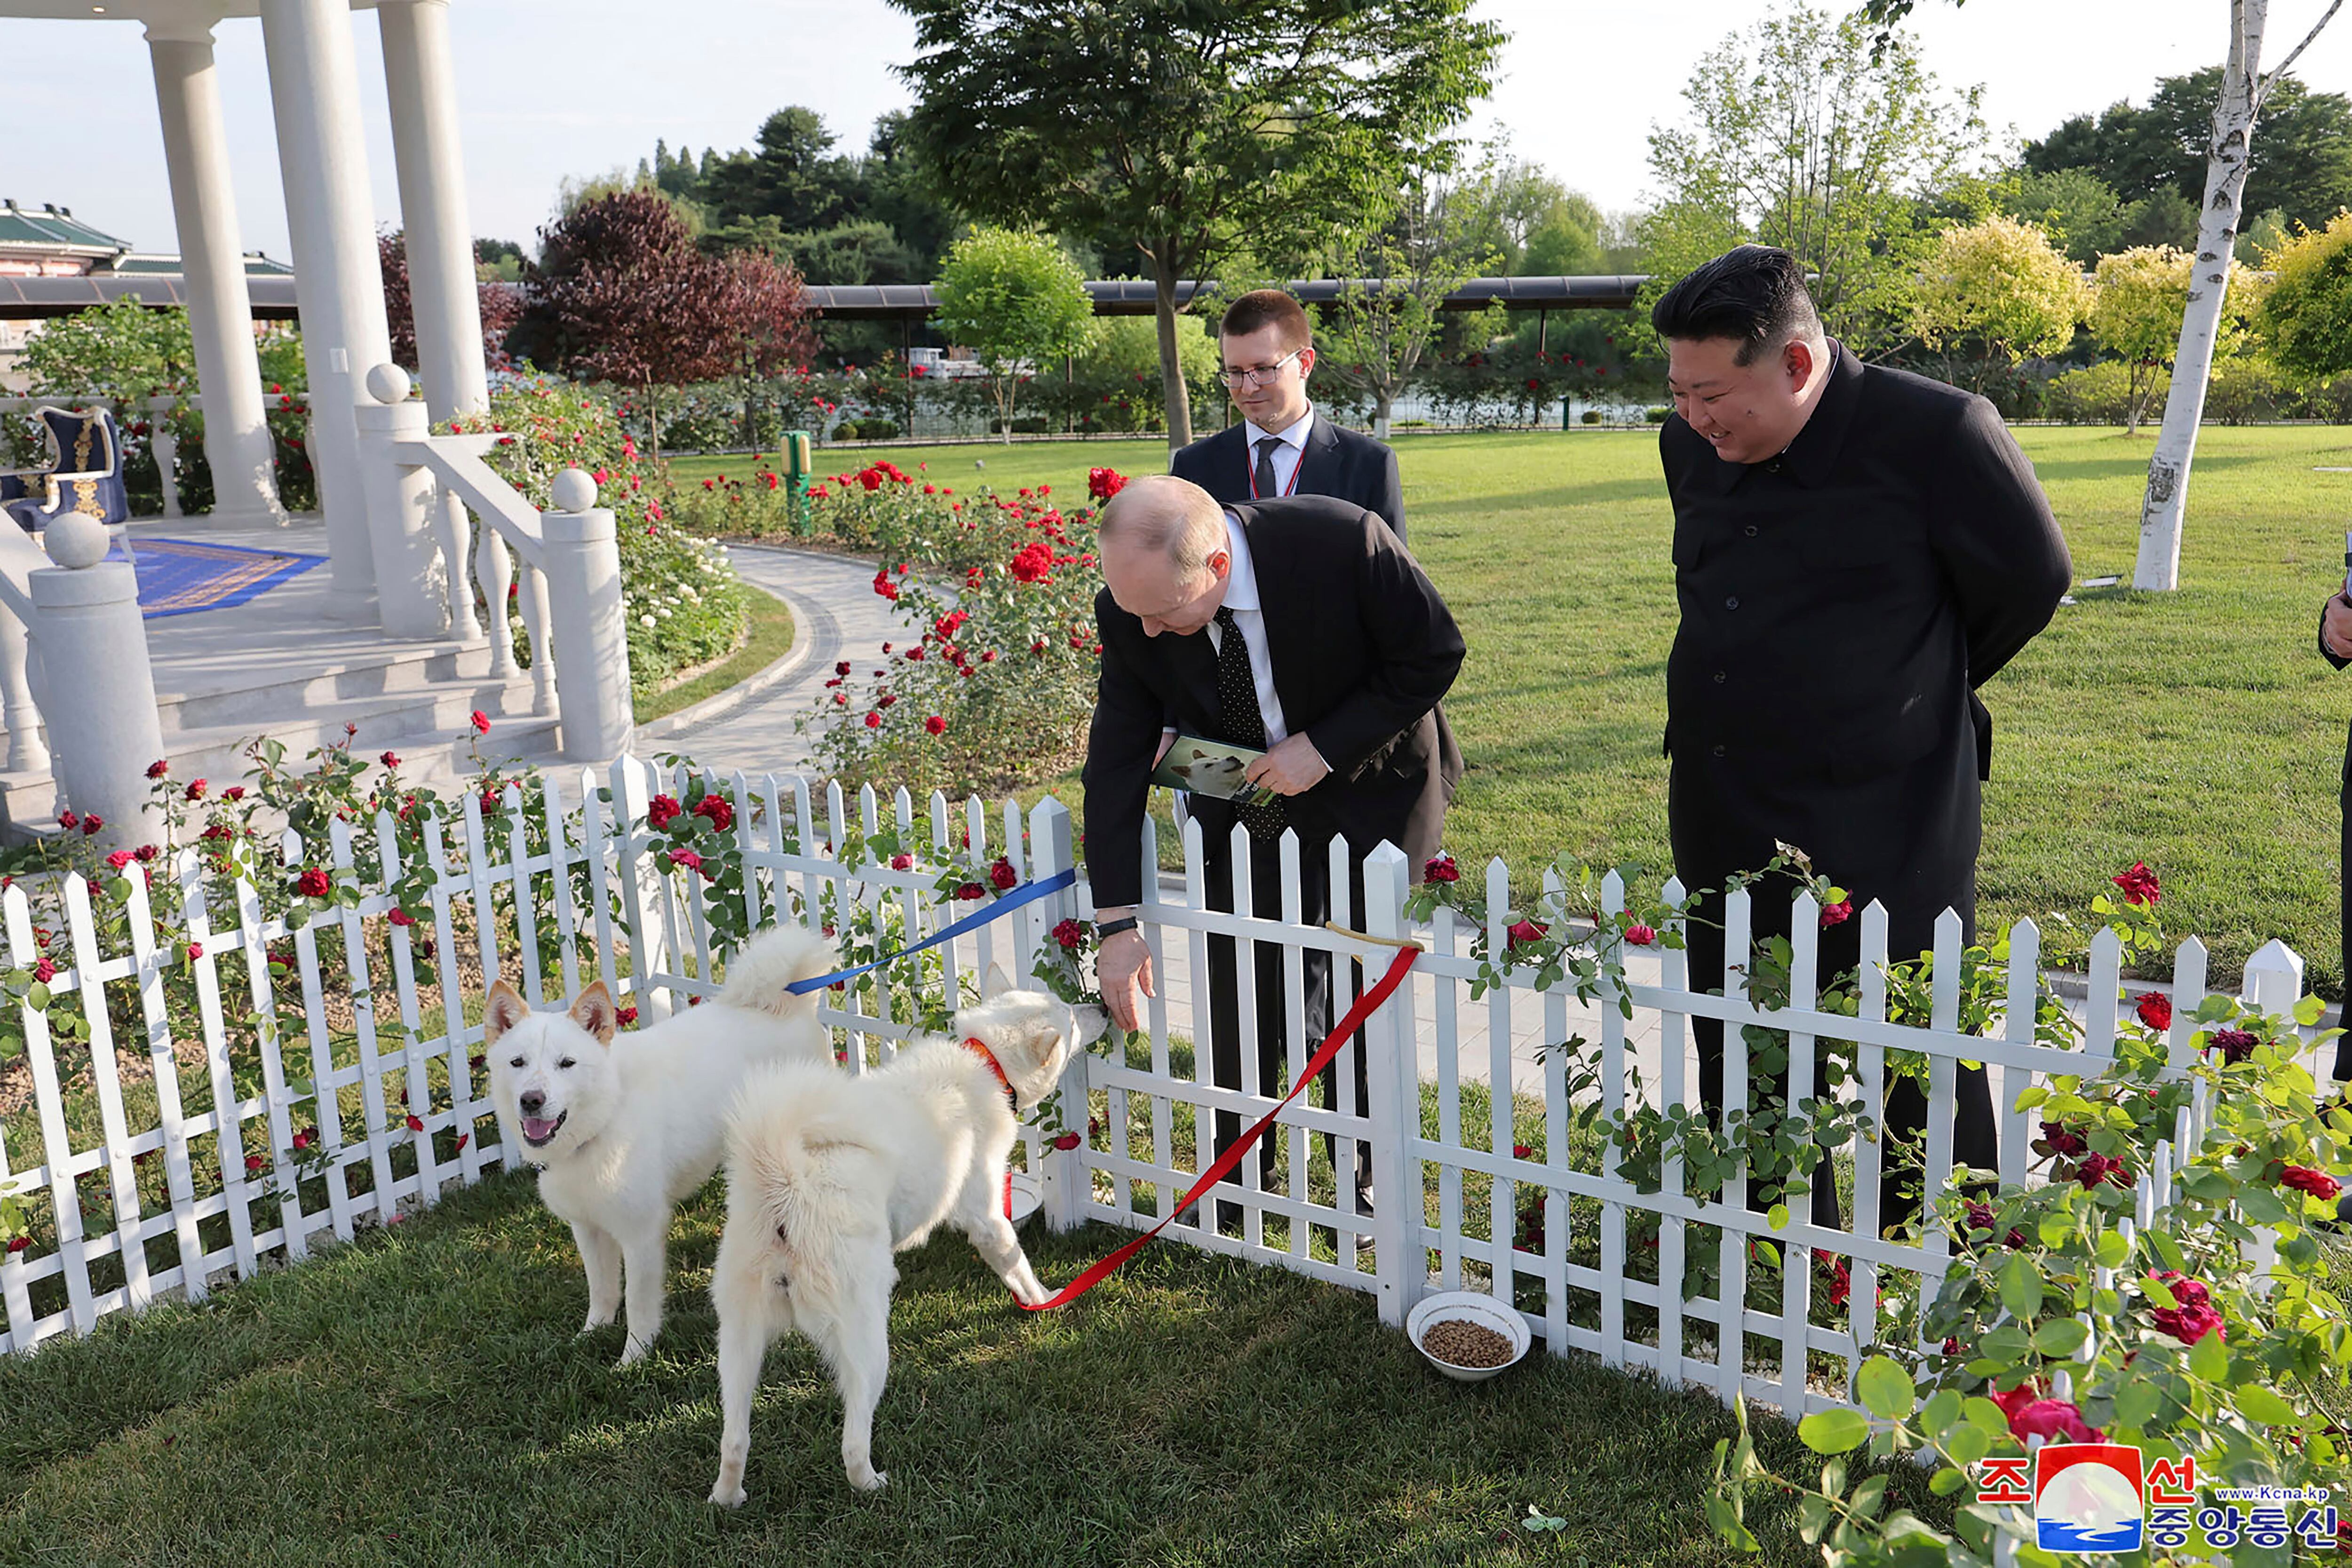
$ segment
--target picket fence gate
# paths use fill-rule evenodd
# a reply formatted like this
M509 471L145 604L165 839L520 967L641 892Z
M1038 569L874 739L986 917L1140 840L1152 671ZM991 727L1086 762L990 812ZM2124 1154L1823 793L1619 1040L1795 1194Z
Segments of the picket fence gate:
M355 831L373 831L386 884L289 926L239 883L233 909L209 908L194 851L129 898L129 950L102 953L87 888L70 879L62 893L73 962L48 987L81 998L90 1040L61 1048L30 998L18 999L31 1097L0 1117L0 1194L29 1207L39 1241L0 1257L1 1350L20 1351L172 1294L192 1300L369 1225L391 1223L521 1155L498 1134L477 1051L483 977L505 977L536 1005L554 1005L599 977L647 1024L718 989L711 889L663 862L645 809L656 792L683 795L689 770L625 758L607 772L535 781L546 834L514 831L501 855L478 799L425 833L434 880L429 919L390 924L400 855L393 821L334 824L322 863L351 873ZM1339 842L1330 857L1332 925L1426 946L1405 987L1369 1022L1370 1103L1359 1105L1343 1068L1334 1105L1298 1101L1278 1118L1288 1183L1264 1188L1252 1156L1217 1198L1242 1206L1242 1233L1171 1226L1163 1239L1289 1269L1376 1298L1380 1321L1395 1327L1430 1290L1483 1288L1513 1303L1546 1346L1801 1414L1850 1404L1851 1374L1885 1337L1875 1287L1891 1270L1917 1275L1927 1296L1951 1262L1941 1235L1912 1247L1877 1238L1877 1146L1856 1139L1851 1231L1748 1212L1743 1176L1711 1201L1686 1196L1677 1162L1648 1194L1621 1174L1614 1147L1576 1159L1566 1040L1584 1032L1597 1050L1601 1106L1622 1111L1641 1035L1655 1032L1654 1104L1679 1105L1692 1089L1687 1020L1700 1016L1789 1030L1791 1082L1810 1082L1819 1039L1856 1041L1864 1094L1883 1092L1890 1049L1930 1059L1926 1190L1948 1184L1955 1062L1986 1062L2004 1107L2037 1075L2096 1073L2116 1051L2120 948L2111 931L2093 941L2080 1050L2033 1042L2040 937L2031 920L2011 928L2006 1027L1991 1038L1958 1030L1960 922L1948 912L1936 926L1933 1019L1923 1028L1887 1021L1885 912L1863 910L1859 1019L1816 1011L1818 907L1798 897L1790 1004L1777 1011L1692 988L1679 949L1657 948L1655 977L1632 975L1590 1007L1520 968L1475 1001L1469 923L1443 907L1416 933L1403 913L1413 870L1392 846L1364 858L1358 909ZM1079 1145L1065 1152L1032 1125L1018 1156L1038 1178L1048 1224L1155 1225L1202 1164L1189 1131L1223 1109L1255 1118L1273 1098L1215 1086L1184 1058L1213 936L1281 949L1291 1075L1305 1065L1303 955L1332 954L1335 1017L1393 948L1302 921L1295 891L1278 919L1211 911L1199 823L1181 828L1181 887L1160 882L1159 826L1145 827L1143 925L1160 983L1138 1045L1075 1058L1058 1098ZM1074 864L1070 816L1059 803L927 802L785 776L704 778L732 797L745 921L754 927L821 907L895 917L911 941L973 910L937 891L940 867L1007 861L1023 884ZM1028 975L1063 919L1092 914L1083 883L937 948L940 990L963 996L992 963ZM893 977L880 970L874 993L820 994L856 1071L916 1032L894 1016ZM2191 937L2175 954L2170 1071L2186 1069L2207 952ZM2196 1098L2136 1188L2140 1226L2169 1203L2178 1148L2195 1148L2207 1109ZM1336 1139L1334 1169L1369 1140L1377 1197L1369 1222L1311 1166L1318 1135ZM2247 966L2248 999L2283 1014L2301 994L2301 960L2274 942ZM10 968L30 968L40 954L24 887L0 892ZM1851 1297L1831 1322L1815 1322L1813 1253L1851 1260ZM1531 1018L1546 1045L1540 1094L1513 1094L1513 1042ZM1507 951L1509 874L1499 860L1486 867L1484 929L1490 952ZM886 831L930 848L905 871L837 852ZM2009 1109L2000 1130L2002 1178L2025 1178L2032 1113ZM1751 1238L1781 1250L1777 1303L1750 1303ZM1746 893L1727 901L1727 966L1745 969L1751 916ZM109 986L135 989L141 1040L117 1040L104 1001ZM1253 962L1239 964L1243 1061L1255 1061ZM1680 1283L1706 1238L1714 1231L1715 1290L1687 1295ZM194 974L196 1017L172 1016L163 980L182 965ZM241 981L257 1040L235 1039L221 998ZM417 943L432 942L446 1012L425 1004ZM1540 1198L1541 1239L1514 1245L1522 1193ZM1655 1267L1629 1260L1629 1225L1655 1222ZM299 1004L269 976L269 953L291 944ZM536 940L507 941L500 916L528 935L552 922L552 965ZM1480 1068L1489 1089L1483 1127L1463 1114ZM1727 1052L1726 1096L1745 1096L1745 1053ZM117 1049L153 1068L151 1088L118 1070ZM1248 854L1234 854L1235 903L1248 908ZM1296 888L1298 843L1284 835L1286 886ZM341 952L330 974L319 942L332 930ZM522 789L508 788L504 820L522 819ZM1622 910L1624 889L1611 876L1602 907ZM481 973L457 996L464 958ZM1369 1223L1369 1256L1348 1239Z

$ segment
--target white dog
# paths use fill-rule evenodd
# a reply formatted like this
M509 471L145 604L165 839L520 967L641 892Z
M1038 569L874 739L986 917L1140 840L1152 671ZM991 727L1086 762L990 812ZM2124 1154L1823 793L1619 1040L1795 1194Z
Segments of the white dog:
M1006 1160L1024 1113L1053 1089L1071 1054L1101 1034L1108 1018L1098 1008L1074 1009L1044 993L1012 990L1000 970L990 969L982 1004L957 1014L958 1040L922 1039L881 1069L856 1078L802 1064L761 1069L748 1077L728 1129L728 1216L710 1286L717 1307L723 1427L719 1474L709 1500L730 1508L742 1504L751 1406L768 1343L795 1327L817 1343L845 1407L841 1451L850 1482L864 1490L885 1483L871 1463L871 1423L888 1368L887 1319L896 1251L921 1244L943 1221L961 1230L1022 1302L1047 1299L1002 1207Z
M603 981L591 986L564 1011L536 1012L503 981L492 988L483 1019L492 1096L504 1137L520 1139L530 1162L541 1167L541 1195L549 1208L572 1225L589 1287L585 1333L614 1321L625 1271L627 1337L621 1365L642 1357L657 1333L663 1311L667 1243L673 1207L704 1185L720 1162L727 1107L748 1070L763 1063L800 1060L830 1071L829 1033L816 1021L816 995L793 995L785 988L838 967L832 942L801 926L782 926L758 935L730 960L719 997L615 1040L616 1009Z

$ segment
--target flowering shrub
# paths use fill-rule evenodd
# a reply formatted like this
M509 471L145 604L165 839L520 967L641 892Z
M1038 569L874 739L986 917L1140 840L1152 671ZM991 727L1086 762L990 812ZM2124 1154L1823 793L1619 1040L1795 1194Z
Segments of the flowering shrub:
M873 591L898 606L909 634L883 644L874 662L841 660L814 712L802 720L824 767L847 780L882 779L918 791L989 789L1056 769L1075 752L1093 702L1097 666L1092 603L1099 580L1090 509L1061 510L1045 485L1005 500L986 490L962 497L885 461L819 485L814 493L820 528L845 546L879 554ZM1118 479L1104 470L1097 489Z
M685 671L726 656L740 643L748 624L748 603L722 548L681 531L667 515L633 438L624 433L613 408L583 388L546 377L502 382L486 414L450 422L455 432L498 432L507 438L492 448L486 460L536 507L551 507L552 478L565 468L578 465L599 485L598 505L616 512L634 695L658 692ZM519 610L509 606L520 656L526 648Z
M1798 1433L1816 1452L1837 1457L1866 1445L1872 1459L1927 1450L1939 1463L1931 1490L1962 1500L1948 1535L1902 1511L1883 1517L1884 1475L1850 1484L1845 1461L1833 1458L1816 1486L1770 1475L1745 1435L1719 1446L1709 1515L1725 1541L1757 1551L1742 1517L1747 1490L1760 1484L1797 1493L1804 1534L1829 1564L1985 1565L2003 1535L2022 1561L2038 1562L2030 1511L2004 1510L1979 1493L1985 1460L2026 1453L2030 1438L2137 1444L2152 1465L2193 1460L2204 1485L2323 1487L2341 1498L2352 1482L2339 1407L2352 1345L2316 1231L2333 1226L2339 1173L2352 1161L2352 1113L2340 1100L2322 1103L2299 1058L2321 1004L2305 998L2291 1019L2265 1015L2231 998L2210 997L2198 1004L2187 1069L2169 1068L2166 1026L2145 1013L2119 1027L2115 1061L2092 1075L2056 1077L2025 1090L2017 1103L2041 1118L2033 1181L1987 1191L1960 1171L1925 1220L1950 1236L1956 1264L1919 1316L1916 1342L1933 1348L1874 1356L1861 1367L1853 1393L1865 1410L1808 1415ZM2178 1151L2171 1198L2145 1229L2134 1228L2135 1186L2201 1091L2203 1131ZM2138 865L2115 880L2125 894L2110 923L2129 947L2149 942L2159 886Z

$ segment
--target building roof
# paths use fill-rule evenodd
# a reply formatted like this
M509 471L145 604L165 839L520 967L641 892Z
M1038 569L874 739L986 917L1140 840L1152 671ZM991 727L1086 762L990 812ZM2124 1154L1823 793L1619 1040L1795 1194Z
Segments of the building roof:
M0 319L37 319L68 315L129 297L155 308L186 304L185 278L177 274L98 274L78 277L0 277ZM299 317L294 279L289 275L257 275L248 270L247 287L255 318L267 320L291 320Z
M131 252L115 256L96 269L104 274L118 276L142 276L163 275L176 277L184 274L184 263L178 253L151 253ZM262 277L293 277L293 267L257 251L244 254L244 269L248 278Z
M54 256L109 256L129 251L130 244L74 217L68 209L47 204L37 209L20 206L13 198L0 199L0 251L27 251Z
M1638 290L1648 280L1644 275L1599 275L1576 277L1472 278L1446 295L1440 307L1448 311L1476 310L1499 302L1507 310L1632 308ZM867 286L812 286L807 290L812 308L835 319L922 320L936 312L936 292L928 285L899 284ZM1087 282L1097 316L1150 315L1155 308L1155 285L1145 279L1109 279ZM1312 279L1292 281L1285 287L1305 304L1329 304L1345 290L1378 293L1380 279ZM1181 309L1203 285L1188 278L1175 284L1175 299Z

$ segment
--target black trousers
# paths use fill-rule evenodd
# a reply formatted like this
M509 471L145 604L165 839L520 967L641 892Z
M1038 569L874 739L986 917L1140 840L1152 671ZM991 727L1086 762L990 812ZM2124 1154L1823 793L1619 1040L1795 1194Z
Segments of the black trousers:
M1905 1075L1891 1082L1880 1117L1881 1163L1879 1223L1882 1228L1908 1221L1917 1214L1923 1172L1919 1158L1928 1115L1926 1095L1920 1081ZM1987 1070L1958 1066L1955 1077L1954 1159L1982 1170L1998 1169L1998 1128ZM1699 992L1722 990L1724 951L1721 897L1702 901L1685 932L1690 988ZM1721 1128L1724 1108L1724 1026L1718 1019L1693 1018L1692 1028L1699 1061L1699 1089L1702 1103ZM1750 890L1755 942L1788 934L1790 888L1784 883L1766 881ZM1859 963L1859 919L1821 932L1818 973L1824 983ZM1810 1218L1817 1224L1843 1229L1842 1210L1827 1160L1813 1170ZM1785 1106L1790 1104L1786 1072L1777 1075L1771 1088ZM1831 1090L1818 1063L1813 1094L1825 1097ZM1899 960L1907 950L1904 943L1890 940L1890 956ZM1750 1076L1750 1101L1765 1087ZM1760 1210L1769 1206L1751 1193L1750 1207Z
M1238 944L1234 938L1212 934L1207 939L1209 1043L1213 1084L1278 1098L1290 1086L1286 949L1274 943L1253 943L1256 1059L1245 1077L1241 1025ZM1306 1051L1312 1051L1328 1035L1333 1020L1330 954L1307 948L1301 953ZM1251 839L1248 845L1252 913L1263 917L1280 918L1285 890L1277 841ZM1299 876L1301 919L1316 927L1330 917L1328 846L1301 846ZM1228 835L1204 831L1206 889L1211 908L1234 913L1234 871ZM1364 1041L1360 1035L1320 1074L1325 1104L1336 1109L1339 1062L1351 1061L1356 1111L1362 1115L1370 1106ZM1245 1123L1237 1112L1214 1111L1212 1158L1238 1139ZM1271 1186L1282 1133L1273 1128L1255 1150L1263 1186ZM1371 1182L1370 1148L1359 1139L1352 1179L1355 1192L1363 1193ZM1360 867L1350 868L1351 899L1357 910L1363 906ZM1217 1217L1221 1226L1239 1220L1237 1207L1220 1203ZM1323 1134L1326 1156L1337 1161L1332 1134ZM1239 1166L1223 1179L1238 1182Z

